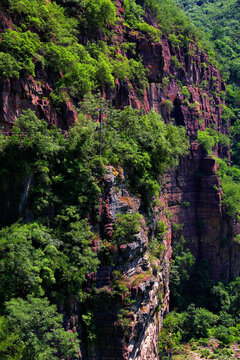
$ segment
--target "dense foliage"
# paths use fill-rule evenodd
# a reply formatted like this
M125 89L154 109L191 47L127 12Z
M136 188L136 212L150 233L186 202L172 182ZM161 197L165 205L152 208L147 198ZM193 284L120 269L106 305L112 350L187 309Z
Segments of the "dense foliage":
M218 0L209 0L205 1L191 0L176 0L176 3L182 4L187 13L198 27L203 29L215 46L215 50L219 61L222 65L223 71L226 77L229 75L234 82L238 83L239 79L238 67L239 59L238 59L240 50L239 45L239 15L240 6L239 1L235 0L222 1Z
M0 353L2 359L27 359L32 360L39 359L51 359L56 360L63 357L67 359L78 359L78 349L79 343L77 339L77 334L70 333L64 330L62 326L62 316L57 313L56 305L50 305L46 298L35 298L30 296L25 300L21 298L16 298L6 303L6 316L0 319Z
M226 101L228 114L225 114L232 125L231 131L232 135L231 137L232 157L233 164L239 167L240 163L238 154L239 140L239 125L240 105L239 107L240 93L239 87L240 81L240 57L239 37L240 31L239 24L240 4L238 0L230 0L226 1L214 0L201 1L193 0L176 0L176 3L181 4L188 15L193 21L198 28L204 30L208 38L214 45L214 49L216 57L220 65L223 80L227 81Z
M172 262L170 272L170 286L171 296L170 305L172 310L166 317L160 334L159 349L160 356L164 359L171 354L181 354L182 350L182 345L187 342L191 345L191 350L201 353L203 358L220 359L231 359L232 352L228 347L233 343L239 343L240 339L239 326L240 317L239 304L239 290L240 278L236 278L235 280L228 283L218 282L212 280L209 275L209 266L206 260L195 259L189 250L185 246L185 242L180 230L174 236ZM220 160L220 173L223 178L223 187L225 181L226 171L227 164ZM228 191L224 189L225 194L224 203L228 210L233 209L233 205L229 205L229 196ZM218 343L217 347L211 345L213 341ZM235 241L239 241L237 237Z
M225 161L218 159L216 160L219 164L219 174L221 178L223 192L223 196L222 201L226 209L227 213L231 216L235 216L239 221L240 217L240 169L234 166L229 167Z
M95 109L90 119L80 112L79 123L70 130L67 139L55 128L47 130L47 124L39 119L29 110L22 115L13 128L13 135L6 138L2 137L0 143L1 152L0 157L2 182L6 184L9 174L18 174L19 182L19 191L24 191L24 182L29 176L34 185L29 194L29 201L25 204L23 200L21 207L32 216L51 217L52 212L57 212L59 222L63 221L60 215L69 213L69 217L74 216L74 210L81 216L87 215L97 205L101 190L99 182L104 173L104 163L116 166L123 165L131 175L127 179L132 191L141 195L147 203L160 190L159 183L160 177L166 169L177 165L179 156L187 153L188 145L184 129L164 124L157 113L153 112L146 115L137 110L126 108L122 111L107 107L107 116L102 131L102 156L99 157L100 140L99 125L95 120ZM7 211L3 206L2 212ZM89 112L91 106L89 102Z
M216 160L219 165L219 169L218 174L220 175L222 188L223 189L222 202L227 214L231 216L235 216L239 220L240 210L239 202L240 186L240 171L239 167L235 166L229 166L229 159L225 160L215 157ZM198 136L197 140L198 142L206 153L211 154L216 147L216 145L220 145L224 148L230 145L230 139L226 135L222 134L218 134L217 131L211 128L208 128L204 131L198 131ZM233 149L234 156L237 156L238 147L237 145L238 143L236 138L236 145ZM237 138L238 136L237 123L233 128L233 132L235 132Z
M163 122L160 115L154 111L147 113L127 107L118 111L95 94L99 91L106 93L120 83L142 97L148 74L137 54L136 45L130 42L120 43L114 29L118 27L117 4L110 0L59 0L55 1L31 0L3 0L0 7L8 11L14 22L12 28L1 33L0 52L0 78L17 79L31 76L37 79L51 75L51 100L58 110L70 97L77 103L82 100L77 123L65 135L39 118L30 110L24 111L12 128L11 136L0 136L0 193L2 201L0 205L1 220L0 243L0 358L20 360L78 359L79 344L77 337L78 330L90 345L94 343L99 335L95 325L95 313L114 307L115 322L127 335L131 328L131 302L129 289L120 271L114 271L111 290L86 287L91 273L95 273L99 265L115 265L110 249L135 241L145 222L139 212L117 214L111 239L101 239L100 248L95 249L99 226L98 209L108 165L119 175L119 184L124 179L126 186L143 200L141 210L146 210L153 199L158 197L164 172L177 166L180 157L187 154L189 145L185 129ZM209 41L213 41L224 79L228 80L227 93L227 106L222 105L223 123L233 122L231 133L233 162L240 167L240 126L238 121L240 92L238 87L240 79L239 46L239 1L212 1L179 0L194 20L197 28L171 0L125 0L120 10L123 18L123 32L141 38L142 34L152 42L158 42L162 35L167 36L171 45L177 47L181 44L188 52L190 43L196 40L200 49L207 49L210 59L214 57L213 47ZM171 305L174 311L166 317L159 344L160 355L166 354L183 341L213 336L223 345L240 340L240 317L239 308L240 282L239 277L229 284L215 283L209 278L207 261L196 261L186 246L181 231L181 224L175 224L171 231L175 237L170 275ZM230 166L223 160L218 159L223 191L222 199L226 214L240 218L240 169ZM217 147L226 150L230 142L228 137L208 127L205 131L199 131L197 140L205 153L211 154ZM163 242L167 229L164 221L158 221L154 235L149 244L150 261L161 257L164 250ZM65 330L60 312L73 316L69 306L76 300L81 309L81 328L72 333ZM150 10L160 25L156 28L146 22L145 10ZM180 85L185 104L197 108L198 102L189 105L190 94L187 87ZM169 100L164 100L162 106L170 116L174 104ZM177 67L182 67L175 55L170 60ZM198 28L207 30L207 38ZM135 278L134 285L142 278ZM239 236L234 240L239 243Z
M89 31L94 39L94 33L101 31L109 33L108 38L112 36L106 25L113 26L116 21L116 8L110 0L89 1L81 2L80 11L77 17L73 17L62 7L54 2L45 2L41 0L23 0L19 1L9 0L7 4L12 15L16 14L22 19L19 24L17 20L13 30L9 29L2 34L2 40L0 46L0 77L9 78L19 78L19 76L36 75L36 71L46 70L56 74L53 84L52 100L58 106L68 99L69 95L80 100L84 95L93 91L114 87L114 79L117 78L121 81L127 81L131 80L138 90L141 90L146 83L146 72L140 59L135 56L130 59L117 53L120 45L113 46L100 40L89 41L85 46L79 44L78 38L79 32ZM67 10L68 5L66 1Z
M39 71L43 70L55 75L52 85L54 90L51 96L51 100L58 107L67 100L69 96L79 100L86 94L99 90L103 91L115 87L116 78L122 82L130 81L138 92L142 91L147 82L147 72L131 43L118 43L117 39L113 41L114 36L113 29L117 24L119 20L116 15L116 8L113 2L109 0L87 1L70 1L45 2L41 0L23 0L19 1L13 0L6 0L6 5L2 5L8 8L16 23L13 28L8 30L2 34L2 41L0 45L0 77L7 78L17 78L30 75L37 76ZM124 1L123 15L124 19L124 28L129 29L136 29L137 33L142 33L153 41L159 41L161 33L168 33L173 44L182 42L186 45L197 36L201 42L204 35L198 36L198 32L184 14L175 6L171 0L158 2L154 0L142 2L141 6L133 0ZM160 28L159 30L144 21L144 7L150 7L158 20ZM80 46L78 36L86 34L89 40ZM99 40L101 32L105 34L107 41Z
M222 146L225 148L229 146L230 144L230 140L228 136L217 132L215 129L211 128L206 128L206 130L204 131L200 131L199 129L198 133L197 142L201 145L202 149L206 151L208 153L212 153L213 149L215 148L217 144Z
M189 300L193 302L190 305L188 299L182 308L178 308L184 310L180 313L175 311L170 313L165 319L163 328L160 334L159 350L161 355L165 355L180 351L181 342L190 340L190 344L199 340L197 344L207 346L213 336L217 340L220 346L204 356L216 359L231 359L231 351L225 348L234 342L239 343L240 339L239 326L239 320L240 316L239 307L239 277L228 284L220 282L216 284L207 281L207 284L204 284L205 278L197 284L203 286L205 293L205 300L207 296L207 301L201 305L194 305L194 296ZM191 350L197 350L195 344Z
M87 339L95 339L94 333L90 331L93 321L90 305L95 308L100 300L98 294L93 293L90 300L85 290L86 274L96 271L100 261L93 248L96 237L88 225L87 216L91 216L92 224L98 224L97 208L102 190L102 179L106 171L104 164L125 168L127 181L132 191L141 196L147 206L153 195L157 194L161 175L169 168L177 165L179 156L186 154L188 149L188 143L185 132L182 128L176 128L171 124L165 125L157 113L152 112L147 115L128 107L121 111L113 108L100 98L85 101L85 106L79 114L79 120L69 131L66 137L56 128L48 126L46 122L37 118L31 110L24 111L13 127L11 136L0 136L1 190L1 197L5 199L1 206L3 225L7 221L10 226L0 229L0 296L0 309L2 317L0 323L0 352L3 358L7 352L11 352L14 359L39 359L76 358L78 345L75 335L67 332L61 327L62 319L57 312L57 308L67 307L69 296L83 303L88 299L88 306L83 318ZM118 215L115 223L112 243L120 244L132 241L141 228L142 215L135 213ZM125 316L130 310L130 301L126 298L124 308L120 311L118 322L128 331ZM101 137L97 120L100 106L105 115ZM111 296L120 299L118 289L122 282L121 275ZM108 263L107 256L103 246L100 256L102 262ZM13 224L21 216L23 220ZM29 313L35 320L30 322ZM126 284L123 289L128 293Z

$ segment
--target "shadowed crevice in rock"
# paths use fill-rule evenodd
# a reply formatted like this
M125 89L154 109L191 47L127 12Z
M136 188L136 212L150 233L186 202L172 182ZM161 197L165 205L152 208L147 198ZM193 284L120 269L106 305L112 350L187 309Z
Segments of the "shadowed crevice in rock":
M176 98L174 101L174 106L173 117L174 115L176 125L181 126L185 126L184 116L183 115L181 107L182 102L181 101L179 98Z

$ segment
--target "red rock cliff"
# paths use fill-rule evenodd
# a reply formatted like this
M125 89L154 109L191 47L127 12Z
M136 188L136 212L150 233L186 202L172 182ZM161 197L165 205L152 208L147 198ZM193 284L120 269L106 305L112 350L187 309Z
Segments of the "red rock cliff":
M199 50L192 41L186 50L182 45L173 46L165 36L160 42L153 42L143 34L125 29L124 36L122 21L116 30L119 42L128 41L136 43L136 51L142 58L145 67L149 69L148 79L149 85L142 96L136 93L132 83L116 83L115 89L107 91L106 95L118 108L129 104L138 108L142 107L147 111L153 108L160 112L167 123L173 118L176 125L185 126L190 137L191 146L189 155L181 161L177 171L169 171L165 178L165 184L160 195L159 205L151 210L153 226L159 220L163 220L167 227L167 233L164 241L165 249L160 260L151 260L148 251L148 244L150 233L145 221L142 224L141 231L132 243L120 245L112 249L115 265L102 268L93 276L96 282L96 287L107 294L111 292L114 269L121 270L132 299L135 301L129 320L131 331L126 335L117 322L116 309L115 304L98 312L96 325L102 335L98 344L94 346L83 346L83 355L86 359L117 360L157 360L158 336L164 314L168 311L169 301L169 269L171 258L171 243L173 236L170 223L184 224L182 234L196 258L207 258L210 264L212 278L226 280L230 277L239 275L240 246L232 241L236 226L233 221L224 214L221 204L221 184L217 172L217 165L215 161L202 152L196 141L197 131L213 125L220 133L228 133L228 126L223 121L221 115L223 102L221 94L225 89L218 70L209 62L207 54ZM36 77L17 80L0 80L0 123L6 127L10 126L23 109L32 108L40 116L62 128L67 128L75 119L76 115L71 100L59 111L51 104L50 95L52 88L50 84L55 81L51 75L36 69ZM109 167L100 209L101 220L100 233L107 237L111 237L112 225L118 212L125 212L129 209L138 210L140 206L140 200L132 195L124 182L124 175ZM12 27L11 20L7 14L0 14L0 32ZM229 149L216 148L216 156L229 156ZM147 9L146 19L152 26L157 26L156 22ZM171 220L166 214L173 214Z

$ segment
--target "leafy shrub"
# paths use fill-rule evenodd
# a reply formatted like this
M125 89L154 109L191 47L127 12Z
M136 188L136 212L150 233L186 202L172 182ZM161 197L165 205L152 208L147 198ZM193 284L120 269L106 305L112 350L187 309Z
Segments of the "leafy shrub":
M175 351L180 348L180 342L182 338L181 336L182 328L182 324L183 318L182 314L174 313L176 312L170 312L165 318L163 322L163 326L160 332L159 337L159 353L162 359L164 355L172 354ZM169 358L169 356L166 357Z
M186 306L186 300L183 296L186 295L186 289L188 286L188 281L190 276L190 272L192 269L195 262L195 258L189 249L184 249L185 241L182 235L180 238L175 240L172 247L173 252L170 270L170 282L171 300L171 304L176 308L181 308Z
M182 11L170 0L162 0L158 1L152 0L146 0L145 2L146 6L150 6L160 25L164 32L172 34L180 33L186 35L195 35L196 31L190 23L185 15L183 11Z
M232 334L231 335L231 330L227 328L224 326L221 325L216 327L211 331L212 336L213 336L219 340L219 341L225 345L231 344L233 342L234 338Z
M7 53L11 56L11 62L9 68L10 72L6 75L10 77L14 75L20 76L18 72L14 74L14 67L25 72L27 74L35 75L35 66L33 60L34 56L40 48L41 44L37 35L29 31L23 32L19 32L8 29L7 31L2 34L2 40L0 44L0 51ZM6 54L5 56L5 62L6 60Z
M200 114L199 106L200 104L196 101L193 103L188 103L188 105L189 109L193 110L197 110Z
M156 232L157 233L156 235L159 240L163 240L163 238L167 231L167 227L164 221L158 221Z
M189 100L190 98L190 93L187 87L185 86L183 86L181 92L181 93L185 98L185 99Z
M224 145L222 146L226 147L230 145L230 140L228 136L224 134L218 134L218 140L219 144Z
M240 146L239 148L240 132L240 124L239 120L236 120L233 125L230 129L231 133L230 135L231 143L231 152L232 156L233 164L239 167L239 154Z
M137 26L136 27L142 32L149 34L152 39L157 42L160 41L160 34L161 36L160 30L150 25L145 22L138 22Z
M10 12L14 14L18 13L21 17L22 28L26 27L31 28L31 31L35 31L40 34L41 39L44 41L49 41L49 39L55 42L59 45L63 45L70 44L74 34L76 33L77 21L76 19L68 17L66 15L63 8L55 3L45 2L41 0L8 0L9 4Z
M189 201L185 201L181 202L181 207L184 208L189 208L191 204L190 203Z
M147 82L146 75L146 71L144 68L143 64L139 61L132 59L128 60L128 58L124 57L121 55L117 55L115 62L114 60L113 69L113 75L120 80L124 81L133 80L141 90L142 89L146 86Z
M163 253L165 249L165 247L163 243L164 237L167 231L167 227L164 221L158 221L154 236L152 238L150 242L149 243L149 251L151 255L151 256L155 257L159 259L161 258Z
M170 34L168 38L168 39L172 45L177 46L175 47L179 46L180 43L181 45L181 41L176 34Z
M13 56L7 53L1 52L0 53L0 77L5 78L19 78L19 74L21 69L21 66Z
M95 0L94 2L90 0L86 0L83 7L84 7L83 19L87 21L87 24L88 28L98 29L99 27L102 31L106 29L106 24L114 25L114 24L116 20L116 9L114 5L111 1L112 0Z
M238 218L240 215L240 209L239 205L240 197L239 193L240 189L240 185L239 181L240 177L240 170L237 168L233 167L229 167L224 161L220 159L216 159L219 165L219 174L221 178L222 186L223 191L222 202L226 209L228 214L231 216L235 216Z
M144 9L133 0L126 0L124 3L124 16L126 20L130 26L134 26L135 25L139 23L137 22L141 22L144 15Z
M17 331L11 331L8 321L3 316L1 317L0 318L0 355L2 359L6 359L9 358L9 354L11 354L11 359L14 360L21 360L23 359L24 351L26 346L22 340L20 338Z
M157 259L161 259L164 252L166 250L164 244L155 237L150 240L152 241L149 241L149 252L151 256L152 257L156 257Z
M232 110L226 106L224 105L222 105L222 120L226 123L227 123L233 118L235 118L235 116Z
M177 233L177 232L181 232L183 229L184 228L184 224L182 223L173 223L172 226L173 231Z
M148 34L152 39L154 41L160 41L160 30L150 25L143 20L144 16L144 10L142 6L138 5L135 1L136 0L128 0L124 1L124 19L129 27L136 29Z
M163 77L162 82L164 87L167 87L169 83L169 77Z
M224 205L226 206L228 214L232 216L237 215L238 218L240 214L239 203L240 197L239 192L240 188L240 184L233 181L230 177L226 177L222 183L223 193L223 198L222 200Z
M93 343L95 342L97 338L96 331L95 322L95 318L94 313L90 310L89 310L84 314L82 315L82 319L84 324L86 328L87 336L87 342L89 343Z
M207 133L203 131L198 131L198 136L197 140L198 142L204 150L208 153L210 153L215 145L215 140L212 136Z
M59 266L60 258L60 254L59 250L60 242L53 238L44 227L41 227L36 223L28 225L22 225L16 224L9 228L5 228L0 231L0 252L1 256L0 267L0 272L1 286L0 291L2 303L9 300L13 297L22 296L26 296L26 294L33 294L36 296L44 295L45 291L54 285L56 281L55 274Z
M172 56L171 59L172 64L177 68L180 69L182 68L182 64L180 63L176 56Z
M198 134L197 141L201 146L207 153L211 153L218 140L217 132L212 129L207 128L205 131L202 131L198 130Z
M225 148L230 145L230 140L228 136L224 134L218 134L217 131L211 128L206 128L206 130L204 131L198 131L198 136L197 140L198 142L201 146L207 153L211 153L214 147L217 143L221 144Z
M50 358L56 360L62 357L76 359L78 358L78 353L79 343L77 339L77 333L72 333L65 331L61 325L63 320L61 315L57 313L57 306L49 304L49 301L45 298L40 298L28 297L27 301L21 298L13 299L6 304L7 314L5 318L0 323L1 328L0 331L1 335L0 342L0 354L8 356L13 350L16 354L16 341L18 342L17 355L16 359L35 359L37 360ZM8 344L8 355L4 350L3 344ZM5 326L9 330L5 333L2 332ZM11 343L14 338L15 342Z
M87 222L87 219L83 219L69 224L69 230L65 232L63 236L64 250L63 249L64 254L67 258L62 264L62 270L61 268L62 276L60 282L60 286L61 292L64 296L68 296L70 294L77 294L77 297L81 299L83 291L83 285L86 279L86 274L97 270L99 262L97 255L92 248L92 244L95 238L93 233L90 231L90 227Z
M136 234L140 232L141 226L140 220L141 221L143 217L143 216L138 213L129 213L125 214L118 214L114 225L114 232L113 239L115 242L119 244L124 243L128 243L133 241Z
M185 339L189 339L193 337L198 338L202 337L204 338L208 337L209 329L217 322L218 318L218 316L212 313L206 309L204 308L196 308L192 303L187 309L183 324L184 333L184 337Z
M228 311L229 309L230 303L230 299L229 294L223 283L219 282L217 285L213 286L213 287L211 290L211 295L212 293L214 300L212 305L211 303L211 308L216 312L224 311Z

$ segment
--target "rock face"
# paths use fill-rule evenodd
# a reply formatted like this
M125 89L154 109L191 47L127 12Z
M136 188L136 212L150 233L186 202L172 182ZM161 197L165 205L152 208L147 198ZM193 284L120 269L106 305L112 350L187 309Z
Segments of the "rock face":
M119 42L129 41L136 44L136 53L141 56L145 67L149 69L148 79L150 84L140 96L131 83L116 83L115 90L107 89L105 95L118 107L129 105L147 110L155 109L161 113L165 121L170 122L172 118L176 125L184 126L190 137L190 155L182 159L177 171L168 171L160 197L150 212L153 232L158 221L164 221L167 230L164 239L164 248L159 259L153 259L148 252L152 234L144 219L140 230L132 243L113 246L111 250L114 265L110 264L99 269L98 273L89 275L90 281L94 281L101 296L111 296L114 271L121 271L124 283L129 290L129 297L133 302L132 309L126 317L128 321L128 332L124 331L124 326L119 325L118 311L124 306L124 297L118 305L110 303L107 308L103 307L96 313L96 327L101 334L97 343L90 346L82 341L82 358L90 360L158 360L158 337L164 315L168 312L169 302L169 271L172 251L171 242L174 237L171 228L173 223L182 224L182 233L188 246L196 258L206 258L209 262L212 279L225 280L239 275L240 246L232 240L239 231L237 224L224 214L221 204L221 185L215 160L203 153L196 141L197 131L212 126L221 133L229 133L228 125L222 120L222 94L225 90L218 70L209 63L207 54L199 50L192 41L187 50L179 44L175 46L164 36L160 42L154 42L143 34L126 28L123 36L123 21L115 30ZM0 80L0 125L9 128L21 111L28 108L35 110L37 115L62 128L66 128L75 121L77 115L70 99L59 113L50 101L52 75L36 70L36 79ZM141 207L141 200L130 193L126 185L123 169L114 169L109 166L100 206L100 214L101 218L99 234L101 238L108 239L112 236L114 222L117 214L138 211ZM12 27L10 17L0 13L0 32ZM221 157L230 157L228 148L216 148L215 153ZM150 11L146 9L146 21L153 26L157 24ZM120 21L122 3L118 1ZM99 242L95 247L98 252ZM150 216L145 214L145 220Z
M129 296L133 303L131 312L129 315L129 329L127 333L123 331L119 325L116 315L115 305L106 312L97 314L98 324L104 336L94 348L91 348L92 355L88 353L88 359L119 359L140 360L145 359L154 360L158 358L158 336L164 314L168 313L169 299L169 270L171 254L170 240L171 238L171 228L164 213L164 208L162 205L162 211L156 211L155 221L163 217L168 229L164 242L165 247L162 254L161 259L152 259L148 251L149 239L149 230L144 219L142 220L141 231L135 237L133 242L126 244L113 246L112 251L114 266L100 268L96 276L96 287L111 291L113 272L114 270L121 271L124 283L129 288ZM102 198L104 205L101 206L100 211L102 222L102 237L107 238L111 237L112 231L112 225L117 215L121 212L134 212L138 211L141 204L140 199L130 193L124 180L124 175L115 169L109 167L105 187L106 189Z
M224 214L221 204L221 181L216 173L217 167L215 160L202 156L197 145L194 150L192 146L190 157L182 160L178 170L167 177L166 189L169 207L174 214L171 220L174 223L183 224L182 234L196 259L204 258L207 259L210 266L210 273L213 280L227 280L232 277L239 276L239 267L238 263L239 245L231 240L237 232L236 226L233 224L233 220Z
M76 119L76 112L71 101L67 101L60 113L56 111L56 108L51 104L50 95L53 90L49 84L50 80L48 74L41 73L37 74L41 80L36 80L29 76L27 79L13 80L0 79L0 86L1 90L0 95L0 125L6 129L9 129L17 117L21 114L22 110L30 109L34 110L39 117L46 119L49 124L53 124L66 130Z
M117 257L115 260L116 268L121 270L131 291L131 298L134 302L131 335L123 338L122 347L118 348L117 355L113 356L114 348L107 352L96 350L100 355L99 359L129 359L133 360L158 359L157 342L163 316L167 313L169 304L169 270L171 258L171 242L175 236L171 230L172 224L182 224L182 234L196 259L204 258L208 260L210 267L210 275L215 280L227 280L231 277L239 275L239 245L232 240L238 230L236 224L224 214L221 204L222 193L220 180L217 174L218 167L216 161L203 152L196 141L197 131L211 126L221 133L227 134L229 129L222 119L222 107L225 103L221 97L226 88L221 80L219 71L210 64L207 55L199 50L194 43L189 44L188 54L181 46L173 47L166 37L159 43L152 43L138 34L126 33L127 39L136 43L137 53L142 57L144 65L149 69L149 85L142 98L138 97L131 86L124 87L120 84L115 93L111 95L117 106L121 107L129 104L138 108L142 107L147 111L153 108L160 112L167 123L173 118L176 124L185 127L190 138L190 154L182 159L177 171L169 171L165 178L165 184L160 195L160 206L152 209L152 223L163 220L168 227L164 242L165 250L157 265L151 262L147 251L151 236L147 228L140 234L137 241L116 250ZM108 184L108 194L104 199L105 206L102 210L102 229L105 237L111 235L115 216L119 212L134 211L138 210L140 200L131 195L124 184L116 191L115 180L112 174ZM215 148L215 155L230 158L229 148ZM147 17L150 24L155 24L149 11ZM141 278L137 285L133 286L132 279ZM166 209L171 217L166 216ZM145 278L146 272L150 274Z

